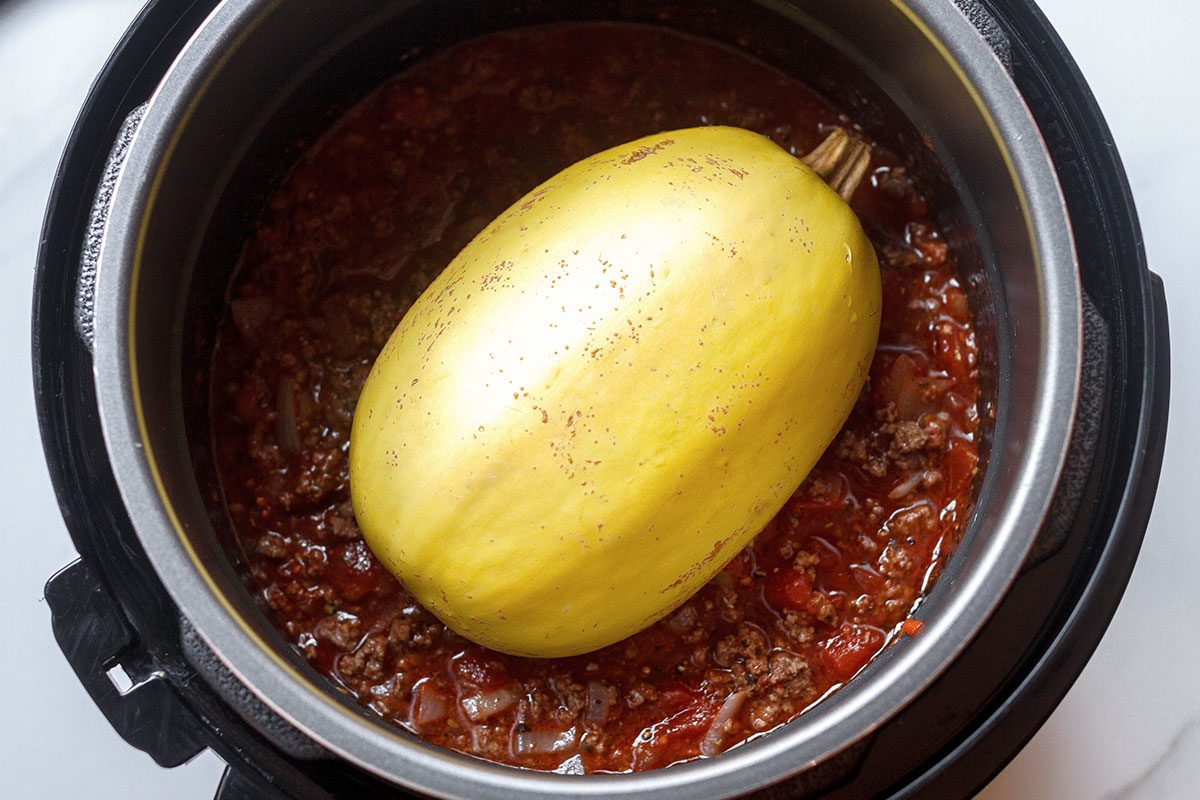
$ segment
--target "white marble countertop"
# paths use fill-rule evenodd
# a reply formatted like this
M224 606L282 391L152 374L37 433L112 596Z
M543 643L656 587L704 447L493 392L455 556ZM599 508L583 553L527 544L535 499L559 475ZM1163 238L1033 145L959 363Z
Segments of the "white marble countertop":
M1107 116L1129 173L1141 215L1151 267L1166 281L1172 328L1173 414L1158 500L1137 568L1111 628L1075 687L1027 748L981 795L986 800L1101 800L1200 797L1200 631L1200 591L1197 587L1195 501L1200 484L1189 454L1200 451L1200 418L1189 412L1200 389L1200 274L1193 244L1200 163L1191 148L1200 144L1200 49L1196 44L1200 7L1189 0L1144 0L1136 3L1042 0L1044 10L1080 63ZM137 0L10 0L0 3L0 371L13 370L0 384L0 501L6 510L4 536L17 555L5 558L6 580L0 588L6 646L0 660L0 796L16 798L212 798L223 766L208 752L184 767L165 771L116 736L87 697L54 643L41 588L49 575L75 558L43 465L35 417L29 366L29 312L35 251L44 204L63 142L94 73L141 3Z

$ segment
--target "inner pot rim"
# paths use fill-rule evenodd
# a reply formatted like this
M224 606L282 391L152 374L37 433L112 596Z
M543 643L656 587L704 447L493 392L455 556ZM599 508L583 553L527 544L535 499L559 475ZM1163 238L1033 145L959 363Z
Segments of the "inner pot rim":
M136 276L143 254L145 217L158 192L162 173L196 100L225 59L229 41L234 48L272 6L251 0L224 0L184 49L152 97L116 187L97 277L95 367L101 425L121 496L150 559L176 604L226 666L269 707L334 753L386 779L445 796L507 797L516 791L536 796L615 797L650 791L671 791L674 796L742 794L812 766L867 735L933 681L982 625L1014 579L1045 514L1064 461L1078 394L1081 315L1081 298L1075 254L1063 201L1045 145L1015 86L984 41L957 8L941 0L892 1L938 48L973 96L1009 166L1035 248L1042 285L1042 350L1039 355L1034 431L1017 485L1001 521L1005 530L1024 530L1023 547L993 547L962 583L966 586L939 613L970 626L931 626L874 672L867 687L890 686L889 694L865 692L862 677L841 690L836 708L825 704L787 727L718 757L645 773L575 777L521 770L446 751L350 710L276 654L230 605L197 555L164 487L150 447L134 368Z

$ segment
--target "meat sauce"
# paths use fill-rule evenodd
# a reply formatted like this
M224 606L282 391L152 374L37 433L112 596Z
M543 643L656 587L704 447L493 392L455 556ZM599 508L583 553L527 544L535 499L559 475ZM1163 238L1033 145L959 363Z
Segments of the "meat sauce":
M716 753L788 722L859 672L892 638L920 630L910 615L961 535L970 508L977 459L976 347L968 305L932 213L896 155L875 147L871 174L852 202L880 254L884 297L881 337L869 380L847 424L806 481L763 532L701 591L660 623L604 650L568 659L525 659L491 652L458 637L417 604L371 555L356 526L348 497L347 452L355 400L376 355L419 292L488 221L538 183L587 155L649 133L711 123L758 130L799 155L813 148L832 125L854 125L804 84L730 49L653 28L592 23L557 25L487 36L432 56L364 98L310 149L271 198L245 248L208 372L212 446L220 482L211 495L226 506L256 589L286 637L324 674L382 717L439 746L533 769L584 772L644 770Z

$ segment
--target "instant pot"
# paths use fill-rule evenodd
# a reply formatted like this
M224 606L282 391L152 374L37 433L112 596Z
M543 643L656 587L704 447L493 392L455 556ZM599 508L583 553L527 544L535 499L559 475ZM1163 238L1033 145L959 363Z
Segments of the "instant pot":
M367 1L151 0L120 42L91 91L67 144L45 218L34 299L33 362L43 442L63 515L81 558L50 579L46 590L56 638L90 696L122 737L169 768L210 747L229 764L218 798L541 797L967 797L988 782L1036 731L1083 668L1114 612L1132 570L1156 490L1167 422L1168 334L1162 282L1148 270L1130 192L1108 129L1077 68L1037 8L1027 0L726 0L692 3L610 0ZM518 770L438 749L376 719L312 669L284 640L252 597L227 530L203 498L189 446L191 412L205 392L184 376L219 314L239 246L269 191L310 142L359 96L421 56L479 33L560 20L624 20L665 26L728 43L803 78L847 111L871 136L911 158L911 170L939 203L979 330L983 459L976 506L962 544L916 615L925 627L891 646L846 687L786 727L713 758L634 775L572 776Z

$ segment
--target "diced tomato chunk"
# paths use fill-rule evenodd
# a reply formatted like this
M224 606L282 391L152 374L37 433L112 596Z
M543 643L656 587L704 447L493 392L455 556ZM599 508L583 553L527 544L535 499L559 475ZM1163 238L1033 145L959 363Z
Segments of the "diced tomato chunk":
M865 592L873 594L877 594L883 592L887 586L887 580L881 575L868 565L858 564L851 567L851 573L857 585Z
M832 572L839 569L843 562L842 552L834 543L821 536L811 536L806 542L805 549L815 554L818 558L817 572Z
M363 541L359 540L347 544L335 546L329 556L326 576L342 598L353 602L360 600L384 583L391 581L391 576L375 558Z
M975 364L975 348L967 341L970 331L944 320L934 329L934 353L936 366L961 385L966 385Z
M480 688L489 688L509 682L509 678L502 665L493 660L486 657L483 651L471 649L453 660L452 665L453 674L461 682Z
M925 409L926 402L923 396L921 382L926 376L926 370L913 354L901 353L885 367L878 376L872 374L872 395L880 408L892 404L898 419L915 421Z
M672 737L705 730L708 726L720 707L721 703L712 698L708 697L693 695L692 700L683 704L680 710L662 722L655 732L659 746Z
M948 496L959 496L963 494L971 487L977 468L978 457L976 451L968 442L958 439L953 439L950 444L946 458L946 480L944 490Z
M884 642L884 634L876 628L859 625L846 625L834 636L825 642L820 652L821 664L838 680L847 681L860 671L880 649Z
M773 574L766 580L765 591L767 599L776 609L806 610L810 603L813 590L812 581L805 572L788 569Z
M662 707L666 709L684 709L701 701L703 697L701 693L690 689L681 683L660 690L659 701Z

